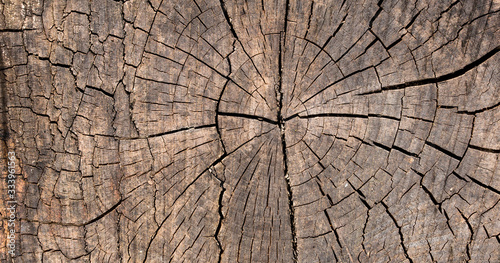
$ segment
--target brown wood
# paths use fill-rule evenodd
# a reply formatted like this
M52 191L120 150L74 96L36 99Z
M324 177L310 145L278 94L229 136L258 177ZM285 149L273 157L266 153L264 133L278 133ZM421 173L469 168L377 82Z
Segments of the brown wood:
M362 1L318 0L124 0L7 0L0 2L0 58L2 162L0 242L0 262L458 262L500 262L500 2L496 0L379 0ZM16 256L8 254L7 179L7 152L15 151L17 162Z

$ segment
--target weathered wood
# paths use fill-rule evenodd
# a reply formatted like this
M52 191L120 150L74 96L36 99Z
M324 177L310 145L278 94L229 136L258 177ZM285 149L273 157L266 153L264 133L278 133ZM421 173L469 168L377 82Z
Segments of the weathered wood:
M372 0L366 1L308 0L247 1L239 0L24 0L11 0L0 3L1 164L2 180L1 184L0 262L465 262L500 262L500 4L497 0L443 1ZM14 151L17 158L16 198L7 198L7 152ZM8 253L8 200L17 200L14 257Z

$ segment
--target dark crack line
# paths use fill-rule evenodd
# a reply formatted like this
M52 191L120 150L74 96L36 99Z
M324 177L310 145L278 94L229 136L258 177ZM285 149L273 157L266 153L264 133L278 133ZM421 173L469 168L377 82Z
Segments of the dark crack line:
M458 0L456 1L455 1L448 6L448 8L440 12L439 16L434 22L434 23L439 21L442 18L443 14L447 13L450 10L452 10L450 9L461 1Z
M143 262L144 263L147 261L148 255L149 250L152 244L158 233L162 227L163 225L167 220L170 216L172 214L168 214L161 223L156 230L154 234L151 238L145 251L145 256ZM179 244L181 243L180 241Z
M427 246L428 244L429 254L431 258L432 263L433 262L437 262L434 258L432 254L432 248L428 240L426 238Z
M371 117L378 118L390 119L393 120L400 121L400 119L392 116L389 116L377 114L371 114L365 115L361 114L341 113L324 113L305 115L300 115L300 113L296 113L298 114L291 115L283 120L288 121L295 118L304 119L310 119L322 117L327 117L348 118L361 118L366 119Z
M147 78L139 76L135 76L136 80L137 79L148 81L154 82L156 83L170 85L177 86L185 88L189 88L188 87L181 84L174 82L172 82L157 80L149 78Z
M498 154L500 153L500 149L494 149L486 148L470 144L469 143L469 148L479 151L485 152Z
M411 263L413 263L413 260L409 257L407 249L404 244L404 240L403 235L401 228L402 228L397 222L397 221L394 216L390 213L389 208L384 202L381 202L381 203L384 207L387 213L394 223L398 229L398 231L400 238L401 245L405 256L409 261Z
M323 211L326 218L333 233L334 233L336 240L338 244L341 249L343 248L340 235L339 234L337 230L335 222L331 219L327 211L327 209L323 210ZM318 178L316 176L316 183L319 189L322 196L327 197L328 200L331 208L341 202L345 199L352 195L353 193L349 194L348 196L344 198L340 201L336 203L333 202L331 197L327 194L326 194L322 188ZM354 262L352 258L352 256L348 248L346 246L346 250L348 254L351 261L352 262ZM331 249L335 258L338 263L339 261L332 246ZM333 182L331 183L335 186Z
M368 223L368 222L370 218L370 209L368 209L366 213L367 217L366 217L363 229L362 236L362 240L361 244L363 249L363 252L367 255L369 255L366 250L365 242L366 240L366 230ZM358 256L358 261L361 262L360 258L361 252Z
M243 51L250 60L252 64L263 81L264 81L265 84L266 82L259 70L255 64L252 58L247 52L244 47L237 35L233 25L231 21L231 19L227 11L224 0L219 0L222 11L225 18L230 28L230 30L234 38L239 42L241 46Z
M325 167L321 162L322 158L323 157L321 157L310 147L311 146L306 143L308 142L303 141L306 146L313 154L318 160L318 164L320 165L323 170L327 169Z
M219 205L218 209L219 219L217 227L214 234L214 237L220 250L219 252L218 259L218 263L222 262L222 255L224 252L221 241L220 242L219 237L220 231L222 227L222 223L224 219L223 210L222 212L223 204L223 197L226 190L224 186L224 181L221 179L219 179L221 190L219 195L218 204ZM213 168L213 174L215 178L219 178L218 177L216 173L215 168Z
M221 127L219 122L220 110L220 102L222 101L222 97L227 86L229 82L229 80L227 80L223 88L222 88L220 96L217 101L215 112L215 124L218 136L220 140L223 150L224 153L227 153L225 145L222 139Z
M307 38L307 36L309 32L311 24L311 20L314 8L314 1L311 1L311 4L309 10L308 21L306 33L305 32L304 38Z
M288 167L287 160L288 162L287 152L287 148L285 134L285 120L282 115L283 107L283 65L284 59L283 54L286 43L287 23L288 25L289 6L290 8L289 0L286 0L285 5L285 14L284 29L282 33L281 31L280 41L278 62L279 70L279 85L276 92L279 96L279 100L277 97L278 108L277 113L278 124L280 131L283 155L284 173L288 195L288 200L290 216L290 223L292 239L292 245L293 253L292 257L294 263L298 261L297 240L293 199L293 193L291 187L291 183L288 172Z
M146 139L150 138L159 137L166 135L173 134L181 132L190 130L194 130L206 128L216 127L216 124L207 124L209 125L204 125L192 127L187 127L160 133L150 135L143 137L135 137L132 139ZM120 139L128 139L126 138L117 138Z
M230 203L238 186L243 178L246 172L249 171L250 167L259 153L263 147L265 143L265 142L261 144L257 150L253 155L251 159L247 164L240 177L238 177L238 179L235 185L234 185L232 193L229 195L229 199L226 203ZM260 159L257 159L257 163L255 165L251 174L253 176L260 162ZM244 207L246 209L249 196L248 196L247 196ZM251 193L249 191L248 195ZM243 227L244 223L242 226Z
M103 218L109 214L117 209L118 207L126 198L120 200L114 205L112 207L105 211L101 214L85 222L81 223L64 223L53 221L43 221L33 220L30 222L41 224L54 224L59 226L76 227L83 227L96 222Z
M416 153L414 153L402 148L395 145L394 144L391 148L400 152L409 156L415 157L416 158L420 158L418 154Z
M240 113L224 112L218 112L218 115L221 116L237 117L242 118L257 120L266 122L274 125L278 125L278 122L264 117L253 115Z
M177 46L177 50L179 50L184 53L190 56L199 62L206 66L219 75L224 78L231 81L233 83L239 88L250 96L253 97L254 97L250 92L245 89L239 84L235 81L228 75L225 75L213 67L209 65L204 61L190 53L178 47Z
M471 247L472 243L474 240L474 231L472 226L470 222L469 223L469 218L466 217L461 210L457 208L457 209L459 213L466 223L468 228L470 232L470 237L466 246L466 251L468 258L467 262L468 262L472 259L471 256L471 252L472 248Z
M217 164L222 163L222 161L233 153L237 151L241 148L255 139L267 134L270 132L274 130L275 129L271 129L271 130L262 133L258 135L253 137L240 145L232 151L228 153L224 153L196 176L193 180L193 181L188 184L178 196L174 202L178 199L185 194L185 193L199 178ZM216 177L214 178L219 181L220 181L220 179Z
M303 115L295 114L285 118L285 121L289 121L290 120L298 117L300 119L311 119L321 117L338 117L343 118L341 117L350 118L368 118L368 116L366 115L359 114L339 113L318 113L320 114Z
M450 219L445 209L443 211L443 215L444 215L447 221L446 223L448 228L451 232L454 235L452 236L456 236L455 232L453 230L450 224Z
M86 88L97 91L102 93L106 96L112 99L114 99L114 94L108 92L103 89L91 86L88 86L87 84Z
M308 67L304 73L303 76L307 75L311 66L316 60L321 53L323 52L335 63L339 62L333 58L325 49L326 47L329 43L336 35L340 30L344 24L346 18L348 14L346 14L336 29L333 33L325 42L322 46L321 46L313 41L309 40L305 37L304 36L303 40L315 46L321 50L315 54L315 56L309 64ZM300 96L300 94L297 95ZM305 91L308 89L304 90Z
M353 48L358 45L358 44L367 32L369 32L369 30L366 30L350 47L342 53L342 55L334 62L336 63L343 59L351 50ZM342 75L344 74L341 71Z
M470 176L467 176L472 182L482 187L499 195L500 195L500 190L496 189L491 186L487 185L480 181Z
M379 2L377 4L378 8L376 12L372 18L371 19L369 23L369 28L371 29L376 18L379 16L383 9L381 5L382 5L383 0L379 0Z
M225 91L229 83L229 79L227 79L221 91L218 100L217 98L217 102L215 110L215 124L218 135L223 149L224 154L228 154L224 143L222 139L221 127L219 122L220 108L220 104ZM227 58L229 69L228 77L232 72L232 65L230 57L234 52L235 50L235 42L234 40L232 44L233 45L233 49L227 56Z
M400 84L393 85L382 87L382 90L392 90L403 89L407 87L419 86L441 82L445 81L459 77L463 75L469 71L475 68L486 61L500 51L500 46L498 46L478 59L468 64L462 68L456 71L436 77L412 81ZM378 91L368 92L359 95L368 95L374 93L380 93L381 90Z
M466 114L473 115L487 111L491 110L499 106L500 106L500 101L495 104L485 108L480 109L473 111L457 111L458 114ZM443 107L442 105L441 107Z
M314 63L321 53L323 52L330 58L331 62L332 62L338 66L337 64L338 60L335 60L325 49L326 47L329 43L336 35L340 30L344 24L347 16L348 14L346 13L342 20L336 29L331 36L327 39L325 43L321 46L313 41L309 40L308 40L305 35L304 38L299 38L315 46L320 49L320 51L316 53L315 57L312 60L308 65L308 66L305 72L303 73L301 78L303 79L305 75L309 72L310 68ZM317 75L313 82L304 90L302 90L295 96L294 92L296 84L295 79L294 82L294 86L291 94L291 98L289 102L288 107L290 107L291 100L295 97L299 97L311 87L316 80L317 79L322 75L320 74L318 75ZM323 68L327 66L330 62L328 62ZM339 70L343 76L343 74L340 68L339 69Z
M461 161L463 157L459 156L456 154L446 149L445 149L438 145L430 142L429 141L425 141L425 144L432 147L433 148L455 159L459 161Z
M302 102L304 104L318 95L336 84L341 82L347 79L352 76L363 72L371 68L375 68L390 58L385 58L377 64L372 66L369 66L359 70L357 70L344 76L341 78L334 81L323 88ZM381 92L381 90L371 92L358 94L362 95ZM344 94L345 93L340 93L342 94L337 94L337 96Z
M420 186L422 189L427 195L435 206L436 206L440 213L443 213L442 204L445 201L443 200L442 202L438 202L436 198L432 192L427 187L424 183L423 181L425 177L425 174L423 174L412 168L411 169L411 170L421 177L420 182Z
M8 115L7 101L8 102L7 96L7 92L6 77L4 72L3 69L0 73L0 79L1 99L0 104L1 102L0 109L1 119L0 130L1 128L0 134L0 138L2 141L6 141L9 137L8 119L7 115ZM4 65L2 56L0 56L0 68L4 69ZM2 156L7 156L7 155L6 151ZM4 51L1 49L0 47L0 51Z
M96 217L90 220L83 224L84 225L86 225L91 224L101 219L113 211L122 203L123 199L121 199L114 205L109 209L103 213Z

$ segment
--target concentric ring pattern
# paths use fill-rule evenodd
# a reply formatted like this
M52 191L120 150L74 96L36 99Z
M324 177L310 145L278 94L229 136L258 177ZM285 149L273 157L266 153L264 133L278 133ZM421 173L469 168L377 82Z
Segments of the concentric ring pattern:
M117 1L36 0L3 2L0 28L4 127L3 149L14 149L21 162L19 175L20 225L18 256L25 262L461 262L498 262L500 258L500 55L500 1L372 0L296 0L139 0Z

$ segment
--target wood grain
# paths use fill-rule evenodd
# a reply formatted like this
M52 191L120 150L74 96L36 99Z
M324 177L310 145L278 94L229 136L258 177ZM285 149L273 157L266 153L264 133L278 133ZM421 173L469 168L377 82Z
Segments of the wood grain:
M17 188L18 216L16 257L7 254L7 212L1 209L0 262L500 262L500 3L496 0L445 1L429 0L369 0L365 1L309 0L244 1L240 0L11 0L0 3L1 165L3 179L7 175L6 151L15 151L19 161ZM7 192L6 180L2 180L0 190Z

